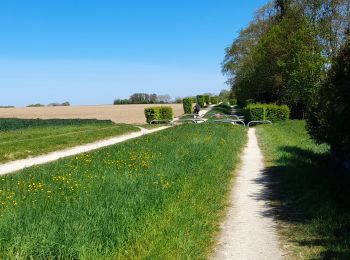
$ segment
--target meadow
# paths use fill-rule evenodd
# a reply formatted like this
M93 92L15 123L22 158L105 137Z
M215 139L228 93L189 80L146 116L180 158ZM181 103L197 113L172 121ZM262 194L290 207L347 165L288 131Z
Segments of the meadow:
M21 159L71 147L96 141L135 131L140 131L140 129L131 125L121 124L115 124L110 121L88 120L40 120L0 119L0 163Z
M40 259L45 258L69 259L74 258L101 259L128 259L132 258L163 259L186 259L190 258L203 259L209 255L227 202L227 197L234 172L239 160L239 155L246 140L246 129L237 126L216 124L195 124L178 126L153 134L89 153L26 169L12 175L5 176L0 179L0 258Z
M340 169L331 156L327 145L317 145L307 134L304 121L288 121L271 125L259 126L257 132L259 144L264 154L266 166L266 173L270 178L269 187L274 207L274 213L279 224L281 234L288 247L291 259L350 259L350 192L349 188L350 178L349 174Z

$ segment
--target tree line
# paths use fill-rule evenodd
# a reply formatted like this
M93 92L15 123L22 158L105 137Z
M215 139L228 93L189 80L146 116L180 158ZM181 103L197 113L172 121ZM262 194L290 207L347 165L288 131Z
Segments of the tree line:
M256 13L249 25L241 30L239 35L225 51L225 56L222 69L227 76L232 93L237 99L240 105L245 105L247 100L263 103L287 104L291 110L291 117L298 119L307 118L307 127L312 137L320 142L330 143L333 152L346 160L350 161L350 98L350 0L274 0L261 7Z
M124 104L164 104L169 103L171 102L171 98L170 95L162 95L143 93L134 93L127 99L115 99L113 103L115 104L113 105Z

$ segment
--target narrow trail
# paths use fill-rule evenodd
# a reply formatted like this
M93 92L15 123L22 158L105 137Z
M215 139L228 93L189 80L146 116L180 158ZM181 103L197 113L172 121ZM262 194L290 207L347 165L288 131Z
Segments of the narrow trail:
M230 196L230 205L225 219L221 226L221 232L219 235L218 242L213 254L212 259L228 259L232 260L237 259L243 260L248 259L269 259L283 259L281 250L279 249L275 223L268 203L266 181L262 173L264 169L263 158L257 140L254 128L250 128L248 134L248 143L242 155L242 162L237 176L234 180L233 187Z
M109 146L116 144L135 138L152 133L169 128L166 126L150 130L144 129L146 128L139 127L141 131L131 133L92 143L78 146L59 151L53 152L35 157L13 161L0 165L0 176L5 175L36 165L44 164L50 162L55 161L62 158L71 156L87 152Z

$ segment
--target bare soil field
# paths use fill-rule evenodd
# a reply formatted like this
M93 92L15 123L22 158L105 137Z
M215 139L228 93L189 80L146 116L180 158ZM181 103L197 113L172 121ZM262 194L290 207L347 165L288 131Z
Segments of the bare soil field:
M81 106L59 107L42 107L20 108L0 108L0 118L18 118L33 119L31 118L50 119L54 118L63 119L70 119L74 118L85 119L98 119L111 120L116 123L141 124L147 123L144 114L144 108L154 106L158 106L160 105L141 104L139 105L112 105L90 106ZM182 104L168 104L165 106L172 106L175 117L183 114L183 109Z

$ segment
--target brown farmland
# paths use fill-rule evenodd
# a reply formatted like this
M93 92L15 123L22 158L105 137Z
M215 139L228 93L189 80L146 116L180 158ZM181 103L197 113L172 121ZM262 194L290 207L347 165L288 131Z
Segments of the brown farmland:
M21 118L30 119L34 118L47 119L57 118L62 119L70 119L74 118L85 119L104 119L111 120L116 123L141 124L145 124L146 122L144 114L144 108L158 105L140 104L142 105L115 105L87 106L54 107L42 107L20 108L0 108L0 118ZM172 106L175 117L183 114L182 104L168 104L165 106Z

